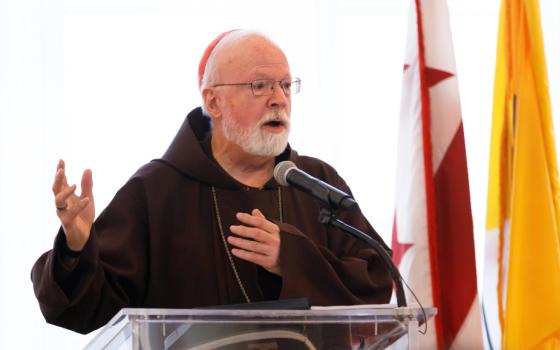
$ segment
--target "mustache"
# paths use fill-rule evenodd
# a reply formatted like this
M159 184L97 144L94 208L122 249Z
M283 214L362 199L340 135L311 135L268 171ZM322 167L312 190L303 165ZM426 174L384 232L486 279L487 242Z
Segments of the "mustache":
M272 111L268 113L264 116L264 117L259 123L260 126L272 122L278 122L286 126L290 126L290 117L286 112L282 111Z

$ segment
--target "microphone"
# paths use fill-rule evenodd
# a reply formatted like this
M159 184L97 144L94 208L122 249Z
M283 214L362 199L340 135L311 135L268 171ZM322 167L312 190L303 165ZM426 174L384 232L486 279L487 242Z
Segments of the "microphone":
M358 206L356 201L348 194L312 176L301 170L291 161L282 161L275 166L274 171L274 178L280 185L285 186L291 185L313 196L327 205L332 209L340 209L352 211L356 210Z

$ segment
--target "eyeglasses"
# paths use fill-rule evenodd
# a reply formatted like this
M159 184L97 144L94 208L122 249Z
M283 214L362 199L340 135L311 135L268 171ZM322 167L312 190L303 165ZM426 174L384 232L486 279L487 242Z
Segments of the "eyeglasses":
M298 78L288 80L286 79L278 81L266 79L255 80L251 82L247 83L230 83L216 84L211 87L230 86L251 86L252 91L254 96L268 96L273 94L275 82L279 84L283 91L287 95L296 94L300 92L301 84L301 80Z

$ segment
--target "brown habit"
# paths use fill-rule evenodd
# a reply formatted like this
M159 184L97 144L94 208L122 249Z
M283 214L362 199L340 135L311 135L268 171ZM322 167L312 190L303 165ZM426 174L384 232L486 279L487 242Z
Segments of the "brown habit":
M291 187L280 187L281 205L278 186L273 179L261 189L248 188L229 176L213 159L209 150L209 123L198 108L190 113L162 159L150 162L138 170L118 192L113 200L95 221L90 238L73 267L68 269L61 263L65 250L65 238L61 229L57 235L53 249L40 257L31 271L34 290L44 316L48 322L85 334L103 325L122 307L168 308L188 308L246 302L226 254L212 197L211 186L216 188L218 208L225 234L230 235L229 226L237 223L235 212L248 212L258 207L268 219L277 222L281 229L280 261L282 274L280 278L253 264L233 258L243 284L251 301L307 297L312 305L379 303L389 302L392 281L380 258L371 248L333 228L327 228L317 222L319 205L313 198ZM277 160L289 159L306 172L349 193L349 188L332 167L316 158L300 156L289 147ZM374 231L361 213L341 213L340 218L368 234ZM280 224L280 211L284 220Z

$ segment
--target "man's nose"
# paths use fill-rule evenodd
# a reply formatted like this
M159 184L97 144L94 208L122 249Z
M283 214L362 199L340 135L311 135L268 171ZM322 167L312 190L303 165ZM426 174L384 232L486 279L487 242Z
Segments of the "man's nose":
M282 87L280 82L275 82L272 87L272 94L270 97L269 102L269 106L275 108L283 107L287 105L289 100L289 95L287 94L286 93Z

